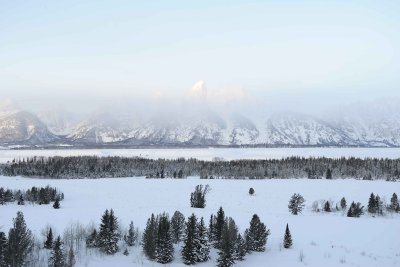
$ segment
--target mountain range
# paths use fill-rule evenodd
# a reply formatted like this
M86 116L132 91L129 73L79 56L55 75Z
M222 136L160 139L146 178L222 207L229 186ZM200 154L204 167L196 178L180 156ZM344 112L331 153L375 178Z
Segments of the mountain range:
M286 112L278 113L256 122L249 117L236 113L223 115L205 108L198 112L189 112L174 116L163 115L159 114L144 118L133 114L120 114L104 111L83 119L78 119L69 113L60 110L41 112L37 114L22 109L8 100L0 103L0 143L3 147L26 146L77 146L81 147L108 146L130 147L135 146L236 146L240 145L265 146L400 146L400 101L395 100L370 103L362 103L344 106L316 116L292 112Z

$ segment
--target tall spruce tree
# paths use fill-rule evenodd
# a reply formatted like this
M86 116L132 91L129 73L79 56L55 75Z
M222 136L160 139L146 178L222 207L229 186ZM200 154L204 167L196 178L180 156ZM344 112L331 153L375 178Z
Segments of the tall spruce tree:
M375 196L372 192L371 194L368 202L368 212L371 213L375 214L377 211L377 205Z
M158 227L158 223L157 219L154 214L151 214L151 217L148 219L145 230L144 229L142 243L143 250L145 254L149 259L153 260L155 259L156 241L157 231Z
M133 222L132 220L129 226L128 233L124 236L124 240L128 246L134 246L137 241L138 237L138 232L134 227Z
M400 211L400 207L397 195L398 194L394 193L393 194L390 200L390 204L389 206L390 210L394 212L398 212Z
M50 257L48 261L48 266L51 267L65 267L66 263L66 259L65 258L61 240L61 238L62 237L58 236L54 243L53 249Z
M195 243L196 257L196 261L199 262L204 262L208 261L209 257L210 249L208 238L207 229L205 225L203 217L201 217L200 221L196 224Z
M212 213L209 220L209 222L208 235L210 243L211 243L212 245L215 240L215 229L216 219L214 215Z
M118 250L118 244L119 236L118 227L118 223L117 219L114 214L114 212L111 208L110 213L107 209L102 216L100 228L98 236L98 246L103 253L111 255L116 253Z
M289 228L288 224L287 223L284 237L283 247L287 249L291 247L293 242L292 239L292 238Z
M98 247L98 234L96 229L93 229L92 233L88 236L87 235L86 242L86 247L89 248L93 248Z
M0 267L7 267L6 257L7 249L7 238L5 233L4 232L0 232Z
M196 246L196 231L197 219L196 217L193 213L187 220L185 229L184 240L183 239L184 243L181 254L184 264L188 265L192 265L196 263L197 259Z
M172 238L174 243L178 243L178 242L182 241L183 236L184 232L185 223L185 219L184 215L180 212L179 211L175 211L171 219L171 224Z
M9 267L18 267L23 266L27 264L28 258L33 248L33 237L31 231L27 227L24 218L23 214L20 210L18 213L17 211L17 217L13 221L13 227L9 230L8 239L8 243L6 255L7 263Z
M326 201L324 205L324 211L327 212L331 212L332 210L331 211L331 206L329 201Z
M157 262L164 264L171 262L173 259L174 248L173 247L171 233L170 225L170 221L168 216L165 212L164 214L160 215L159 220L157 234L156 242L155 257Z
M44 244L44 248L48 249L52 249L53 245L53 235L52 228L50 227L46 237L46 240Z
M250 222L250 227L247 229L245 239L246 239L246 243L249 251L265 251L265 247L267 242L267 238L270 233L269 228L267 231L265 224L261 222L259 216L256 214L254 214Z
M218 211L215 219L214 234L214 247L219 248L219 244L221 239L222 234L222 230L225 223L225 215L222 207L220 207Z
M236 241L238 234L238 230L236 225L233 219L231 218L227 218L224 223L221 236L220 245L220 250L218 253L219 256L217 260L218 263L217 266L222 267L228 267L234 265L236 257L235 250L236 245Z

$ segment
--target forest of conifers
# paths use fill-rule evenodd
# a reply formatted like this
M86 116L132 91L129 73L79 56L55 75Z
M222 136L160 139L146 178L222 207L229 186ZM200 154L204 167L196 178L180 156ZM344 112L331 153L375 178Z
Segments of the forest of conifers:
M267 179L276 178L280 179L293 178L303 178L318 179L322 178L333 179L344 178L367 179L378 179L395 180L400 179L400 159L346 158L339 158L335 159L322 157L315 158L290 157L282 159L252 160L240 160L228 161L220 160L206 161L194 159L181 159L172 160L160 159L156 160L134 157L130 158L116 157L75 156L73 157L37 157L18 159L0 165L0 174L7 176L16 176L57 178L92 178L145 176L149 178L184 178L190 176L199 176L206 179Z

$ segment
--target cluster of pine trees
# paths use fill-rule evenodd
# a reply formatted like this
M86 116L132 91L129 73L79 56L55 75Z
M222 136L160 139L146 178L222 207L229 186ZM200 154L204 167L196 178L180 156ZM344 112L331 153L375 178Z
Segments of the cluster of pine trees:
M56 188L48 186L44 187L33 187L25 191L23 190L13 190L0 187L0 204L2 205L8 202L13 202L17 200L19 205L24 205L26 202L40 204L40 205L44 204L48 204L51 202L58 202L64 199L64 194Z
M145 176L149 178L184 178L188 176L199 176L205 179L221 178L228 179L244 179L303 178L318 179L322 178L331 179L343 178L396 180L400 179L400 159L350 158L318 158L290 157L282 159L257 160L205 161L194 159L185 159L181 158L174 160L158 159L158 160L139 158L80 156L73 157L37 157L20 159L0 165L0 174L7 176L29 176L52 178L85 178L124 177Z
M322 211L326 212L343 211L347 211L347 217L359 217L364 214L364 206L359 202L352 202L347 210L347 202L344 197L338 202L334 208L332 202L327 200L314 201L311 208L314 212L318 212ZM400 212L400 206L398 198L396 193L393 193L389 204L384 203L378 194L371 193L368 202L367 210L369 214L374 215L383 215L387 212ZM296 211L300 208L300 212L304 208L304 204L300 205L296 200L300 199L302 204L305 201L300 194L294 194L289 201L288 207L292 214L297 215Z

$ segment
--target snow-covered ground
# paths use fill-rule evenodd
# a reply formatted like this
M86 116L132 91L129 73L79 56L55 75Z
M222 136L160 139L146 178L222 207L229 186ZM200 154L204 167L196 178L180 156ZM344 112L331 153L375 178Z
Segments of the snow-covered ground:
M0 162L5 162L10 161L15 158L29 157L34 156L77 156L81 155L112 156L118 156L131 157L136 156L155 159L161 158L174 159L179 157L190 158L196 158L204 160L211 160L215 158L221 158L226 160L245 159L278 159L291 156L316 157L321 156L334 158L343 157L356 157L363 158L367 157L384 158L400 158L400 148L321 148L323 147L315 148L307 147L309 148L193 148L159 149L75 149L29 150L0 150Z
M3 231L8 231L18 210L23 211L28 226L38 237L47 224L55 228L60 234L68 224L78 221L86 226L93 221L97 226L105 209L113 208L122 225L127 226L131 220L143 231L147 219L152 212L159 213L165 211L171 214L177 209L187 216L193 213L199 216L205 216L207 223L211 213L216 213L220 205L224 208L226 215L233 217L242 232L247 228L252 215L256 212L271 231L266 252L249 254L244 262L240 262L235 266L313 266L317 267L356 266L366 267L371 266L400 266L400 215L390 215L374 218L366 214L359 218L348 218L340 212L334 213L313 213L310 208L315 200L328 199L337 202L344 196L348 202L359 201L366 206L370 192L377 193L388 202L393 192L400 194L400 183L380 181L291 179L287 180L201 180L193 177L181 180L164 179L152 180L140 178L61 180L36 179L16 177L0 177L0 186L15 189L25 189L35 186L55 186L64 192L66 198L61 204L61 209L55 210L49 205L32 205L18 206L14 204L0 206L0 226ZM121 251L114 256L100 256L93 254L80 259L77 266L163 266L156 263L147 261L141 252L140 246L132 249L129 256L124 256ZM209 184L212 189L207 198L207 205L205 209L192 209L189 204L189 197L196 184ZM301 216L291 216L286 206L290 197L295 192L301 193L306 200L307 208ZM280 249L286 223L289 223L294 242L293 248L288 250ZM213 250L211 261L198 266L215 266L216 254ZM184 266L179 258L178 250L175 261L167 266ZM249 187L255 188L255 196L248 196ZM303 263L298 259L301 252L304 256Z

